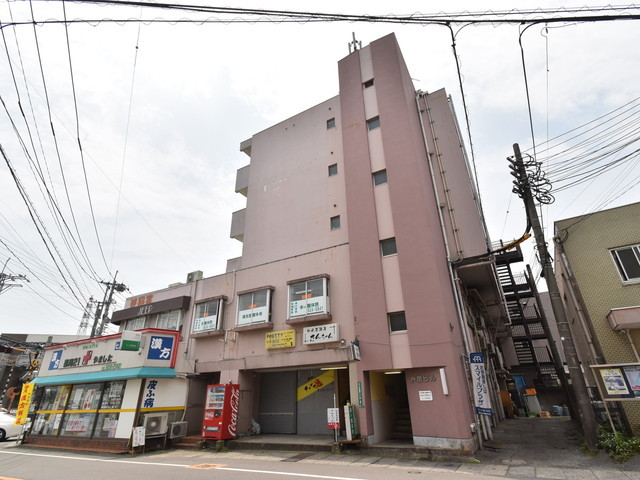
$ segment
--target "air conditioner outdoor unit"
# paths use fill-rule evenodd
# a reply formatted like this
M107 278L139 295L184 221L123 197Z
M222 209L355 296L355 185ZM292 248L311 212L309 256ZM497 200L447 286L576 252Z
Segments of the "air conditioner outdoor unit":
M167 429L168 413L165 412L163 413L145 414L144 418L145 436L163 435L167 433Z
M169 429L169 438L183 437L187 435L187 421L182 421L180 422L171 422Z

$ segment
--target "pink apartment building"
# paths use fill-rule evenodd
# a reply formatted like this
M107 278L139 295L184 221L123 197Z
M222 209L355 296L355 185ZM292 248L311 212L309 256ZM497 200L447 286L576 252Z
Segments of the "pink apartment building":
M233 214L230 235L243 243L242 256L228 261L226 273L208 278L190 274L187 283L129 298L124 309L114 313L112 321L123 331L146 329L179 330L174 379L154 379L179 382L186 394L182 414L170 417L188 422L189 433L200 433L206 384L231 383L240 385L238 433L247 433L254 419L264 433L329 434L326 408L354 404L363 445L374 445L398 437L418 448L444 449L464 453L474 452L502 414L498 383L491 359L495 351L496 335L504 331L506 315L479 203L450 99L443 90L430 93L416 92L393 33L351 53L338 63L340 94L252 136L239 147L251 160L237 172L236 191L246 197L246 208ZM473 401L478 379L472 376L469 353L484 352L488 390L483 393L492 400L489 415L478 415Z

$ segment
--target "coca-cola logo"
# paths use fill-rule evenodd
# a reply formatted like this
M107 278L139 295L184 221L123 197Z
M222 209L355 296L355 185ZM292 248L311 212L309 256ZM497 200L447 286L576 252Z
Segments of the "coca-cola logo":
M239 405L239 388L232 388L230 400L231 414L230 421L228 425L228 432L231 436L236 437L236 431L238 415Z

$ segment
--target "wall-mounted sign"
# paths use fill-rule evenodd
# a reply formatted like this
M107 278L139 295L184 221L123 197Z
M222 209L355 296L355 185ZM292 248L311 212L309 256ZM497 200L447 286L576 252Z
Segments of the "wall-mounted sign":
M488 416L492 415L492 411L486 376L484 361L484 354L480 353L471 353L469 356L472 379L472 386L474 397L476 412L479 414Z
M640 400L640 362L633 364L627 364L593 365L591 367L594 371L599 388L605 401Z
M265 333L265 349L269 349L288 348L295 346L295 330L292 329L288 330L272 332Z
M169 360L172 354L174 338L172 337L155 336L151 336L149 348L147 358L154 360Z
M432 391L419 391L419 400L422 401L433 401L433 396Z
M313 394L324 387L333 383L335 378L335 370L329 370L324 372L319 376L314 378L302 385L297 388L297 401L300 401L309 396Z
M290 309L289 316L292 317L312 315L326 313L326 300L324 296L320 296L296 301L290 301Z
M142 336L141 332L133 331L128 331L126 330L122 332L120 347L120 350L127 351L138 351L140 348Z
M326 325L322 325L310 327L305 327L303 330L303 344L314 344L340 341L339 332L339 324L328 324Z

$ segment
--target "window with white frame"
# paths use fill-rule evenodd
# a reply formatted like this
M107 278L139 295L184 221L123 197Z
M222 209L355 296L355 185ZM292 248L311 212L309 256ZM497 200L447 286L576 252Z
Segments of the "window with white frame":
M173 310L165 312L157 314L156 328L160 329L175 330L179 330L180 326L181 314L181 310Z
M323 277L293 283L289 285L289 318L329 313L329 300L328 279Z
M380 245L381 251L382 256L387 256L397 254L397 249L396 242L395 238L389 238L380 241Z
M237 326L243 326L262 323L268 323L270 320L270 310L271 290L267 288L239 295L238 302L238 311L236 323Z
M140 317L133 318L126 321L125 325L124 330L128 330L130 331L143 329L145 326L146 317L144 316L138 316Z
M222 322L222 303L223 299L220 298L201 303L195 305L194 317L192 329L192 333L199 333L218 330L221 328Z
M636 244L611 250L614 261L624 282L628 282L633 283L640 282L640 244Z

